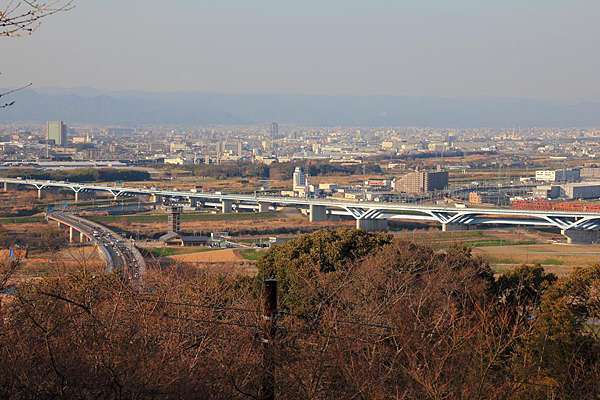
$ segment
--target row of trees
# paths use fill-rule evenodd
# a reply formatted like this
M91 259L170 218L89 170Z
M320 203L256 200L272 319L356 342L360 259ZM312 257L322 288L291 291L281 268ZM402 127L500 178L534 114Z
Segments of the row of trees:
M4 309L0 346L0 396L9 399L57 398L158 398L255 399L264 397L264 376L274 368L276 397L294 399L401 399L548 399L596 399L600 389L600 267L584 268L561 280L537 267L524 267L496 279L487 264L460 247L441 252L422 245L396 241L387 235L372 235L353 230L315 232L273 248L259 262L259 277L223 276L182 269L148 272L141 292L133 291L115 276L87 270L55 279L47 279L20 287L13 302ZM262 314L261 285L266 278L276 277L279 285L279 311L275 332L266 330ZM265 339L270 345L269 357L265 357Z
M210 177L220 179L236 177L253 177L263 179L269 179L288 180L292 178L295 167L302 167L306 168L306 172L313 176L342 175L371 174L381 174L382 170L377 163L371 163L351 165L346 165L334 164L327 162L313 162L303 163L297 162L275 163L268 166L263 164L259 164L248 162L237 162L235 163L226 163L218 165L196 165L190 168L195 176Z
M13 169L4 171L3 175L10 177L25 177L30 179L49 180L67 181L72 182L91 182L124 181L146 181L151 179L150 175L147 171L127 169L120 169L106 168L102 169L84 168L79 169L63 170L16 169Z

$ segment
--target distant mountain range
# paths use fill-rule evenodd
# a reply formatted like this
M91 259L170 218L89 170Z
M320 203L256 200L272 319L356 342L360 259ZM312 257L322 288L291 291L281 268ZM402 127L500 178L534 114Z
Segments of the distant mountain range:
M513 98L458 98L391 96L333 96L299 95L243 94L238 95L191 92L158 93L142 92L111 92L84 88L80 89L47 89L25 90L11 96L10 100L16 100L15 105L0 111L0 122L28 121L33 122L60 119L72 123L118 124L136 126L150 124L181 125L232 124L255 124L276 121L283 124L293 124L310 126L385 126L470 127L529 127L536 126L559 127L600 127L600 101L559 101Z

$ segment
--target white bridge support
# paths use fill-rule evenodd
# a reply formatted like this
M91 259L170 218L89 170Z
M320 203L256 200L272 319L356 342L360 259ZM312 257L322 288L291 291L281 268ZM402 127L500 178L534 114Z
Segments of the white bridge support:
M78 186L73 186L75 187L71 187L75 195L75 202L78 202L79 200L79 194L82 190L82 188Z
M309 209L309 221L312 222L316 222L323 221L327 220L327 210L326 206L325 206L310 204Z
M38 199L42 199L42 190L46 187L43 185L33 185L36 187L37 191L37 197Z
M8 191L8 182L4 182L3 187L3 191L6 192Z
M223 199L221 203L222 213L224 214L233 212L233 201L228 199Z
M374 208L352 207L350 206L345 209L356 219L356 229L367 231L383 231L388 229L389 225L387 220L380 209Z
M122 191L117 191L112 190L108 191L113 195L113 201L117 201L119 196L124 192Z

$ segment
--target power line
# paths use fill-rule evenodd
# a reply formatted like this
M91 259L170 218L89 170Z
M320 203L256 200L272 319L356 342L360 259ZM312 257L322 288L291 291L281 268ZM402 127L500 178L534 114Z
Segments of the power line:
M184 317L180 317L168 315L163 315L159 317L161 318L173 320L180 320L190 322L201 323L212 324L232 326L236 326L245 328L260 329L259 325L251 325L242 323L227 321L210 320L206 319L200 319Z
M165 300L155 299L137 299L143 302L154 303L152 302L167 304L172 305L192 307L223 311L230 311L251 313L258 314L258 310L253 310L231 307L217 306L192 303L182 302L173 302Z
M365 322L361 321L355 321L343 320L333 319L332 322L335 322L345 324L360 326L375 328L379 328L383 329L394 330L395 328L390 326L381 324ZM280 314L294 317L302 319L317 320L316 316L312 316L299 314L289 313L291 312L281 311Z

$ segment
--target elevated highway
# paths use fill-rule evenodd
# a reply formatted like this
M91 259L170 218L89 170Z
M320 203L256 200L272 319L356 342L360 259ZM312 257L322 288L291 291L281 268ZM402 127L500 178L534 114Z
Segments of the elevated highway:
M161 198L186 199L193 204L205 207L215 207L226 213L242 210L252 210L263 212L280 207L292 207L304 210L309 214L311 222L321 221L336 215L350 216L356 220L356 228L366 230L385 230L389 220L429 221L439 223L444 231L464 230L479 226L492 225L543 227L558 228L570 243L600 243L600 213L529 210L520 210L505 208L461 208L432 205L421 205L386 202L357 202L322 199L251 195L243 194L199 192L125 187L38 180L0 178L6 191L9 185L24 185L36 188L40 197L43 188L59 188L73 190L76 201L80 192L109 192L116 200L121 196L141 195L150 197L151 201L157 201Z
M100 254L106 262L108 271L118 271L124 278L136 285L140 283L146 267L144 259L134 245L116 233L101 225L77 216L73 214L64 212L52 212L47 215L47 220L57 222L59 227L66 226L69 230L69 238L72 243L77 232L80 242L90 241L96 245Z

